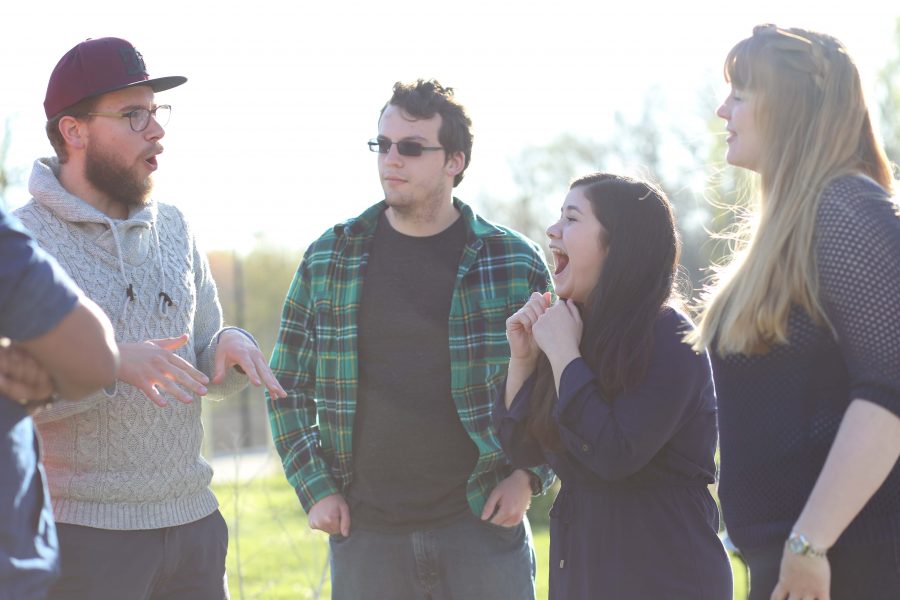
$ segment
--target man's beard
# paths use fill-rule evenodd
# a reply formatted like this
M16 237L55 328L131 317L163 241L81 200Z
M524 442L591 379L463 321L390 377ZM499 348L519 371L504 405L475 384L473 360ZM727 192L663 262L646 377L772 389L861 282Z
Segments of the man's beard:
M145 206L148 202L149 196L152 187L152 179L148 177L142 179L136 176L115 154L106 152L103 148L88 146L85 158L85 177L96 189L103 193L111 200L121 204L128 208Z
M447 186L441 183L437 183L429 189L424 190L420 189L414 190L407 193L391 192L385 189L385 203L393 210L395 214L407 220L415 222L429 222L443 209L449 195Z

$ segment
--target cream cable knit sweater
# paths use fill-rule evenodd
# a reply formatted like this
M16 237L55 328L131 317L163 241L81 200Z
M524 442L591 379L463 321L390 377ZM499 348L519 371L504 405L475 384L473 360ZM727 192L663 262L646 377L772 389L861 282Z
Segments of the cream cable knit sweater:
M28 185L34 199L16 212L44 249L57 259L89 297L103 308L113 323L117 342L134 342L190 334L189 342L176 353L211 377L218 336L222 327L222 312L208 264L183 216L175 207L153 203L135 211L125 220L115 221L66 191L57 180L58 163L55 158L36 160ZM138 389L119 381L115 389L102 391L81 402L60 402L36 418L43 442L43 456L57 522L116 530L151 529L190 523L211 514L218 506L209 486L213 470L200 455L202 434L200 398L187 405L167 396L169 407L159 408ZM246 377L233 370L221 385L209 385L208 398L218 399L246 386ZM162 302L161 292L171 297L171 307ZM130 284L134 301L125 293Z

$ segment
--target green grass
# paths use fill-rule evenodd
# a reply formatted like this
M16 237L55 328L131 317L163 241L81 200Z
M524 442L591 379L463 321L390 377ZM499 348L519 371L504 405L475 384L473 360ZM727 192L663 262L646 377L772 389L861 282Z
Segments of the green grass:
M231 597L235 600L263 599L267 600L330 599L330 582L327 564L328 535L308 529L305 515L291 487L281 476L268 476L243 482L222 484L213 487L220 504L220 509L229 526L229 546L226 566Z
M280 475L270 475L235 484L223 483L213 487L221 505L221 511L229 525L229 544L227 568L231 597L235 600L290 600L319 598L323 600L330 598L330 575L327 564L327 535L309 530L305 515L292 489ZM534 521L534 541L537 560L537 599L547 599L549 533L537 517ZM746 578L741 576L742 571L736 570L734 600L745 598Z

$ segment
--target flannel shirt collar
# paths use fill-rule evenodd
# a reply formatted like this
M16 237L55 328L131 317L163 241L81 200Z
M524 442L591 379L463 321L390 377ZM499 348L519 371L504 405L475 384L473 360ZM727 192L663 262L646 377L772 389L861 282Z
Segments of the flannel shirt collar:
M351 238L359 236L366 237L373 235L381 213L387 209L387 203L383 200L367 209L360 215L335 225L333 231L339 237L346 235ZM461 217L465 220L469 234L469 242L489 237L501 237L505 235L504 231L479 216L465 203L454 196L453 203L455 208L460 211Z

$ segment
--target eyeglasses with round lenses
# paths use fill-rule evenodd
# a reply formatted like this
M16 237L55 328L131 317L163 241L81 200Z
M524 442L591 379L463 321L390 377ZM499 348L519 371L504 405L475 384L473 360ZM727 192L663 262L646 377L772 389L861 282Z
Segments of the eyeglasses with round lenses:
M402 156L413 157L421 156L424 151L430 151L443 150L444 148L440 146L432 147L425 146L420 142L408 140L402 140L397 142L393 142L387 138L380 136L368 142L370 151L385 154L389 152L392 145L396 145L398 153Z
M168 123L172 109L171 105L165 104L156 106L152 109L143 108L138 108L125 112L89 112L87 116L99 116L119 118L128 118L131 129L136 132L144 131L149 125L151 116L153 116L159 125L164 127Z

